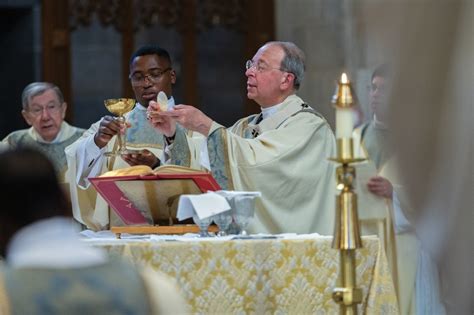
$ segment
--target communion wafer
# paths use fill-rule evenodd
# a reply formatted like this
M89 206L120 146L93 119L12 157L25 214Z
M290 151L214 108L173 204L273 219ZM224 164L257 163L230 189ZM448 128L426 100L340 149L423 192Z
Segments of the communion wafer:
M162 91L161 90L158 94L157 98L157 102L161 111L167 111L168 103L168 99L166 94Z

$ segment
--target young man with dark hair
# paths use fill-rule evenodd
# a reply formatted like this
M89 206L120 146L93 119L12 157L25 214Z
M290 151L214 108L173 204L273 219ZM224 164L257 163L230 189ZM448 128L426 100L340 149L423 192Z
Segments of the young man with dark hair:
M160 158L163 148L163 135L151 126L147 120L146 110L151 100L157 101L157 96L160 91L164 92L168 98L168 107L174 106L174 99L172 95L172 86L176 81L176 74L173 68L169 52L155 45L147 45L139 48L132 56L130 60L130 73L129 77L137 102L135 108L125 115L128 126L124 126L114 116L104 116L100 121L95 123L85 132L84 136L66 149L70 180L84 189L88 189L90 184L87 178L97 176L109 170L137 165L147 165L154 168L161 164ZM74 216L77 220L91 229L97 230L107 228L109 223L108 207L104 200L100 197L95 198L95 191L90 191L91 199L89 203L76 201L73 195ZM133 153L110 158L108 165L104 152L113 151L117 143L117 135L127 127L126 137L127 147L133 149ZM113 215L114 225L121 225L119 218Z

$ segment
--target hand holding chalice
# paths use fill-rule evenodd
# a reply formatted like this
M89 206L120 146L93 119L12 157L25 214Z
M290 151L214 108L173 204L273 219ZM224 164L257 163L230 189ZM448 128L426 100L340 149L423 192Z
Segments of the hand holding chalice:
M135 105L136 101L134 99L122 98L116 99L107 99L103 102L108 111L119 116L115 119L124 127L126 131L126 121L124 115L132 110ZM125 131L117 134L118 140L118 148L116 152L106 152L105 155L108 156L116 156L121 155L126 153L126 142Z

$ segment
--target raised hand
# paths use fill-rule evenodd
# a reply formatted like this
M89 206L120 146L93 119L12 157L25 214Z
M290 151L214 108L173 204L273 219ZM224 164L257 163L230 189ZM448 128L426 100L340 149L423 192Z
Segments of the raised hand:
M167 111L162 111L158 103L154 101L150 101L149 105L147 109L147 117L149 121L153 126L156 129L166 136L171 137L175 135L176 129L176 124L175 120L170 117L163 114Z
M367 184L368 190L378 196L390 199L393 197L393 187L389 180L383 177L379 176L375 176L370 178Z
M207 137L212 124L212 119L210 118L198 109L192 106L180 104L181 105L175 105L173 109L161 113L162 116L167 116L173 119L185 128L189 130L196 131Z

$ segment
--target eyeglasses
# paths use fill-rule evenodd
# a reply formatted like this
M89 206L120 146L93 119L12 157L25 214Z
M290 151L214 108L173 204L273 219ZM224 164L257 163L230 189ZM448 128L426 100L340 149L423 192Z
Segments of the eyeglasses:
M255 62L252 60L247 60L245 66L247 71L248 70L253 68L255 71L260 73L263 72L271 70L277 70L285 72L288 72L280 68L274 68L270 67L264 63L260 62Z
M59 113L62 107L62 104L58 103L51 103L45 106L46 107L36 106L32 107L27 110L31 115L37 117L41 115L45 109L49 114L55 114Z
M154 69L149 71L151 72L144 74L138 72L130 75L129 77L133 85L137 85L137 86L145 84L144 83L147 78L149 82L153 83L157 83L164 74L173 69L170 67L167 68L163 70Z
M388 87L384 85L381 85L371 84L367 86L367 88L371 93L375 93L377 91L382 94L383 94L388 91L387 90Z

